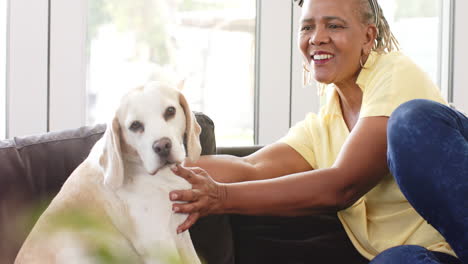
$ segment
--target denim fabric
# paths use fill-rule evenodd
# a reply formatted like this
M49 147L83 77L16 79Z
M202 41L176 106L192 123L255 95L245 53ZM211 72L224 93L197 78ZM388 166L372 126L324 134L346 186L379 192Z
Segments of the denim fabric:
M394 111L388 123L388 166L402 192L418 213L442 234L454 250L463 263L468 263L468 118L459 112L441 104L431 101L418 99L403 104ZM419 262L412 261L408 263L442 263L433 258L422 258ZM402 249L389 249L402 255L416 249L403 247ZM404 262L396 261L392 263L406 263ZM395 252L390 255L399 255ZM387 255L384 250L383 255Z
M427 264L461 264L460 260L450 255L443 253L430 251L420 246L410 245L406 245L402 246L399 246L392 248L386 250L374 258L369 264L418 264L422 263Z

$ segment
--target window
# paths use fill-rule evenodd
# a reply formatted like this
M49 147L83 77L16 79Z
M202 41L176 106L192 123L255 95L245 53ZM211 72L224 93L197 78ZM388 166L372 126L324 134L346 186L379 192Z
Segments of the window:
M107 121L112 114L113 107L108 102L117 102L121 95L130 88L138 86L152 79L157 79L160 74L166 72L174 72L185 79L184 93L190 102L193 111L203 111L214 120L218 145L252 145L254 138L254 112L256 1L246 0L183 0L179 1L161 0L144 0L140 1L122 0L89 0L88 5L88 31L87 124L93 124Z
M394 34L399 42L403 52L414 60L432 79L442 89L444 85L442 75L444 61L449 59L442 56L442 51L445 46L444 42L449 40L442 37L444 24L449 17L443 12L444 8L444 0L414 0L410 1L402 0L388 0L380 2L386 17Z
M6 68L7 36L7 1L1 1L0 4L0 139L4 139L6 136Z
M5 47L6 2L9 6L8 41L8 135L23 135L54 130L74 128L84 125L105 122L111 108L107 103L119 97L121 92L148 79L156 69L171 66L187 79L185 92L194 110L203 111L215 121L218 145L249 145L255 143L264 145L274 142L286 133L290 125L304 118L305 114L318 108L316 91L308 88L302 89L302 61L297 49L297 25L291 25L299 20L300 8L288 1L253 0L111 0L65 1L43 1L16 0L0 2L0 136L4 134L5 106ZM464 106L463 71L465 34L462 26L452 28L454 20L446 6L453 8L454 0L379 0L390 23L406 54L412 57L441 87L444 94L450 94L448 88L453 81L455 88L453 97L457 105ZM458 25L465 25L465 16L455 16ZM457 2L457 14L466 10L462 3ZM450 68L449 57L460 58ZM456 43L447 45L454 35L458 35ZM152 17L164 18L164 28L159 22ZM157 32L147 34L141 32Z

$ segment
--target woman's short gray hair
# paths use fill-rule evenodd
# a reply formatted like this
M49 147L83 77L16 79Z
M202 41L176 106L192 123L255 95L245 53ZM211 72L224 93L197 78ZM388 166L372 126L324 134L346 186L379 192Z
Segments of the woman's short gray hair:
M399 50L399 44L397 40L391 31L389 25L377 0L358 0L360 5L360 12L362 17L363 23L368 24L374 24L376 27L378 32L372 50L381 53L385 53L390 52L395 50ZM304 0L292 0L296 3L301 7L302 7Z

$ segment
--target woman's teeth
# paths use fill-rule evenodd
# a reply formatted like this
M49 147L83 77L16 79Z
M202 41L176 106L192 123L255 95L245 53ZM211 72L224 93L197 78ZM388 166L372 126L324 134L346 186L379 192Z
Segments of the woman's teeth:
M313 60L325 60L333 58L335 56L328 54L318 54L320 55L315 55L313 56Z

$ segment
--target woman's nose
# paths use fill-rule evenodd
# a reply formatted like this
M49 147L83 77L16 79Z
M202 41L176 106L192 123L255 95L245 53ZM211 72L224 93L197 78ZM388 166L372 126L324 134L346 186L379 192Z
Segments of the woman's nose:
M317 46L328 43L330 38L327 31L323 29L317 28L311 35L311 36L309 40L309 44L312 45Z

